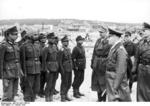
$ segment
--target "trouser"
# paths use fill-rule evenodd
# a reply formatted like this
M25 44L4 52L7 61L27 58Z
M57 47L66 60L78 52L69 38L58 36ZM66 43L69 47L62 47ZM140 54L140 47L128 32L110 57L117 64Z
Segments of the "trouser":
M47 72L43 71L41 71L40 80L40 89L39 94L45 95L44 94L44 87L46 83L46 76Z
M45 96L47 97L52 96L55 89L56 81L57 76L57 72L50 72L49 74L48 72L46 85L45 92Z
M11 79L3 79L3 96L2 101L13 101L16 94L17 94L18 88L18 78L13 78Z
M101 92L97 92L98 97L98 101L106 101L106 93L103 94L102 90Z
M72 85L74 90L79 90L80 87L84 80L84 70L74 70L74 81Z
M27 77L25 79L25 84L26 82L25 86L24 97L24 101L32 102L35 101L36 95L37 94L38 94L40 87L40 74L27 74Z
M61 96L67 95L68 92L71 86L72 80L72 72L64 72L63 76L62 74L61 77Z

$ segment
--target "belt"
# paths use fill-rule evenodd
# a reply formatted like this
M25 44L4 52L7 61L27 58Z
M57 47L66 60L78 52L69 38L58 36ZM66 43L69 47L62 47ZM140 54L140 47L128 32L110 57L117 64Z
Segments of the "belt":
M39 61L39 58L30 58L26 60L29 61L34 61L32 60L36 61Z

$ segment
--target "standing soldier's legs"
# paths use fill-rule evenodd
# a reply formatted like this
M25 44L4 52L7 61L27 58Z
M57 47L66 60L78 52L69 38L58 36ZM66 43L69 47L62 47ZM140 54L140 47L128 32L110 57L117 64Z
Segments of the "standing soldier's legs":
M66 98L66 100L71 101L71 100L68 96L68 92L71 86L72 82L72 72L66 72L66 76L67 86L65 94Z
M80 98L80 95L78 93L78 87L79 89L78 85L80 78L79 79L80 75L80 74L79 70L74 70L74 81L72 85L73 87L73 92L74 92L73 96L77 98Z
M40 89L40 74L36 74L33 76L35 76L34 80L33 89L33 94L34 92L32 99L34 101L36 97L36 96L38 93Z
M84 96L84 94L81 94L79 88L80 90L80 87L84 80L84 70L79 70L79 74L80 72L79 76L78 81L79 79L77 88L79 96Z
M34 75L30 74L27 74L27 77L25 79L25 84L26 82L25 86L24 99L24 101L31 102L32 100L32 98L34 94L33 89L34 79Z
M39 96L42 97L44 96L44 88L46 81L46 72L41 71L40 80L40 87Z
M3 96L2 101L13 101L13 79L3 79Z
M61 100L62 102L66 101L66 93L67 85L67 81L66 72L63 74L61 74L61 91L60 89Z
M60 92L56 90L56 87L54 90L54 95L58 94ZM59 74L60 73L56 72L57 73L56 78L56 83L59 76Z
M17 95L18 89L18 83L19 79L18 78L14 79L14 80L13 84L14 82L13 87L13 98Z

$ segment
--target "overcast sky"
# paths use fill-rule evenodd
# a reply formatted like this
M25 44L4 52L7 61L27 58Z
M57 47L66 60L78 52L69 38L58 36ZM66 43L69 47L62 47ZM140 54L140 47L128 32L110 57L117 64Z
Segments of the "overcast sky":
M67 19L71 18L76 19L95 20L101 21L118 22L138 23L140 23L145 22L145 21L150 23L150 0L0 0L0 20L3 19L13 19L32 18L41 18L54 19L67 18Z

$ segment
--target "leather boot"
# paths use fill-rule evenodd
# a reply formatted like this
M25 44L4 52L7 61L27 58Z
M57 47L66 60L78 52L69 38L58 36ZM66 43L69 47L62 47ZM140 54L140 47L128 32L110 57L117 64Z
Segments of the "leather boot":
M84 94L80 93L79 88L78 91L78 95L81 96L86 96Z
M72 101L72 99L67 96L69 95L66 95L65 98L67 101Z
M74 97L76 98L80 98L80 95L78 94L78 90L74 89L73 94Z
M45 99L46 102L49 102L50 98L49 96L46 96Z
M52 102L53 100L53 95L50 95L49 97L49 101Z
M61 95L61 102L66 102L66 100L65 95Z

